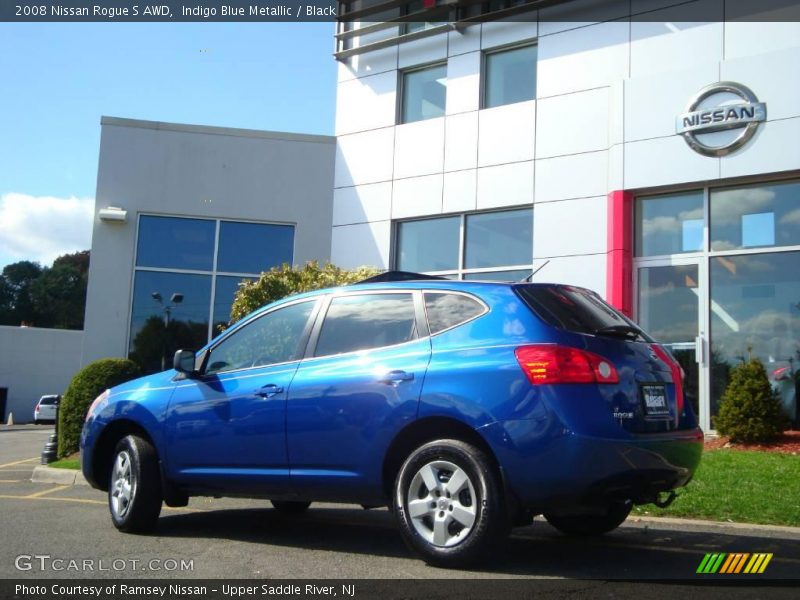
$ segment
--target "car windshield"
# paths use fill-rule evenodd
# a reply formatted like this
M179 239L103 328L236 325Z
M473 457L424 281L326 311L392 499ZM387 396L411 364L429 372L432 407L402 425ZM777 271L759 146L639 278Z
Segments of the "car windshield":
M596 293L585 289L562 285L540 285L533 284L517 286L517 291L529 307L543 320L553 326L573 332L647 341L652 341L637 325L604 301Z

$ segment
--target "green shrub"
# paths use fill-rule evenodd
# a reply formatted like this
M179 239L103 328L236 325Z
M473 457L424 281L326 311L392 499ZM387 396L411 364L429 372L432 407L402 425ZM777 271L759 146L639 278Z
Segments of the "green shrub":
M722 397L718 414L714 419L714 425L719 433L730 437L732 442L763 442L775 439L788 427L788 419L783 415L778 395L771 386L764 366L756 357L731 369L729 385Z
M107 389L135 378L141 375L140 367L134 362L128 359L109 358L98 360L87 365L76 373L72 379L60 403L58 417L58 458L70 455L79 449L79 438L89 407L95 398Z
M354 283L379 273L377 268L365 266L352 270L345 270L328 263L321 267L316 261L311 261L301 268L294 268L286 264L263 273L258 280L241 282L232 305L230 325L259 308L290 295L325 288Z

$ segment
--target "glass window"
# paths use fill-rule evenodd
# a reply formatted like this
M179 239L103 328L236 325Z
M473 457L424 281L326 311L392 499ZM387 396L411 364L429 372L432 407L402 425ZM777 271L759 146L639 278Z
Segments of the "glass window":
M210 220L149 216L142 215L139 222L136 265L144 267L169 268L211 271L213 267L216 221Z
M214 327L211 335L217 335L221 330L221 326L227 326L230 320L230 316L231 308L235 295L238 290L240 282L245 281L252 281L256 278L244 278L236 276L217 276L214 299L213 316L213 321Z
M211 284L211 275L205 275L144 271L137 271L135 275L133 301L130 329L130 357L142 366L145 372L155 372L171 366L173 353L179 349L197 350L207 343ZM172 300L175 294L183 295L179 303Z
M446 91L446 65L439 65L428 68L405 72L402 76L402 92L401 123L408 123L443 116L445 111Z
M531 45L497 52L487 53L485 57L484 107L487 108L536 99L537 60L537 45Z
M299 343L316 301L306 301L272 311L256 319L233 333L213 349L208 359L206 374L220 373L235 370L288 362L299 358Z
M460 217L449 217L438 219L429 219L399 223L397 229L397 269L406 271L419 272L425 272L455 270L459 268L459 251Z
M710 197L711 229L711 248L718 251L761 246L787 246L800 244L800 182L765 184L720 190L712 190Z
M640 268L639 273L639 324L658 341L664 343L681 343L694 342L699 330L698 325L699 306L698 269L697 265L686 265L682 266L664 266Z
M530 264L532 259L532 208L514 211L496 212L470 215L466 216L465 268L480 268Z
M368 294L338 297L332 300L320 333L315 352L315 356L325 356L394 345L409 341L416 337L416 324L413 298L411 294Z
M703 213L703 191L692 191L694 192L653 197L638 198L636 202L635 230L636 256L653 256L702 251L704 214Z
M532 270L530 269L526 269L522 270L498 271L487 272L469 273L464 275L464 280L490 281L507 282L520 282L531 274Z
M482 314L485 310L484 306L473 298L462 294L443 293L425 293L425 305L430 333L434 334L456 326L472 319Z
M261 273L284 263L291 264L293 260L294 226L221 221L217 271L240 273Z
M728 384L730 368L752 356L762 361L788 415L793 416L796 400L795 383L788 374L794 373L800 350L800 288L800 251L717 257L710 259L711 299L710 313L711 335L711 415L716 414L719 402Z
M552 326L574 332L595 334L604 329L619 327L626 328L634 325L638 335L647 339L632 322L605 302L596 294L588 290L562 285L529 284L516 287L519 294L532 310L544 321ZM627 334L624 328L619 334Z

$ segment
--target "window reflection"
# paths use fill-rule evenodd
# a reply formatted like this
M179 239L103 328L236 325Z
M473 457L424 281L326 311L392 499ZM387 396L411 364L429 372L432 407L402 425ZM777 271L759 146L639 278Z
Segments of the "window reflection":
M769 246L787 246L800 244L800 181L767 185L759 185L712 191L710 196L711 228L711 249L719 251L750 247Z
M162 366L171 367L173 354L179 349L197 350L206 344L208 337L208 324L211 286L211 275L184 274L144 271L136 271L135 278L129 342L129 356L141 366L145 372L155 372L161 370ZM182 302L176 305L168 301L174 293L184 294ZM163 299L161 304L152 298L154 293L160 294Z
M449 217L438 219L430 219L398 223L398 247L397 268L404 271L421 272L455 270L459 265L458 252L459 254L460 217Z
M638 321L642 328L660 342L665 343L693 342L698 334L699 296L697 265L649 267L639 269L639 317Z
M428 68L403 73L401 118L403 123L408 123L443 116L445 111L446 91L446 65L439 65Z
M701 251L703 239L703 191L694 191L688 193L638 198L636 203L635 232L637 256L654 256Z
M485 76L484 107L489 108L524 101L533 100L536 96L537 58L537 46L532 45L498 52L488 53L485 58Z
M217 270L234 273L259 273L284 263L291 264L293 258L294 226L221 221L220 226L220 233Z
M710 265L712 307L711 314L712 379L711 413L716 414L719 402L727 385L730 368L751 356L759 358L764 364L775 389L780 393L785 412L793 419L796 401L795 374L800 356L800 277L800 252L786 252L712 258Z
M245 278L234 276L217 276L214 300L212 337L217 335L221 332L223 327L227 326L230 320L231 307L240 283L243 281L253 281L257 278Z
M466 216L465 268L480 268L529 264L532 259L532 233L533 221L531 208L515 211L493 212Z
M213 263L216 223L212 220L178 218L141 215L139 222L136 265L142 267L168 268L210 271L213 267Z

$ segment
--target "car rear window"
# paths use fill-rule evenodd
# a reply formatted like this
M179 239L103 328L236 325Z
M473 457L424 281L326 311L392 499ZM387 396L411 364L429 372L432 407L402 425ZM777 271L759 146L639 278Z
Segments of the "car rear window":
M56 403L57 398L52 396L50 397L42 397L40 400L39 404L42 405L55 405Z
M360 294L334 298L331 302L320 332L314 356L325 356L389 346L406 342L416 338L416 318L413 297L410 293L386 293L382 294Z
M466 295L443 292L425 292L425 305L431 336L444 330L452 328L468 321L480 315L485 312L485 306L475 299Z
M526 285L516 287L518 293L530 308L543 320L550 325L573 332L596 334L603 331L607 333L615 328L634 329L638 332L638 336L649 340L637 325L601 299L596 293L585 289L562 285Z

